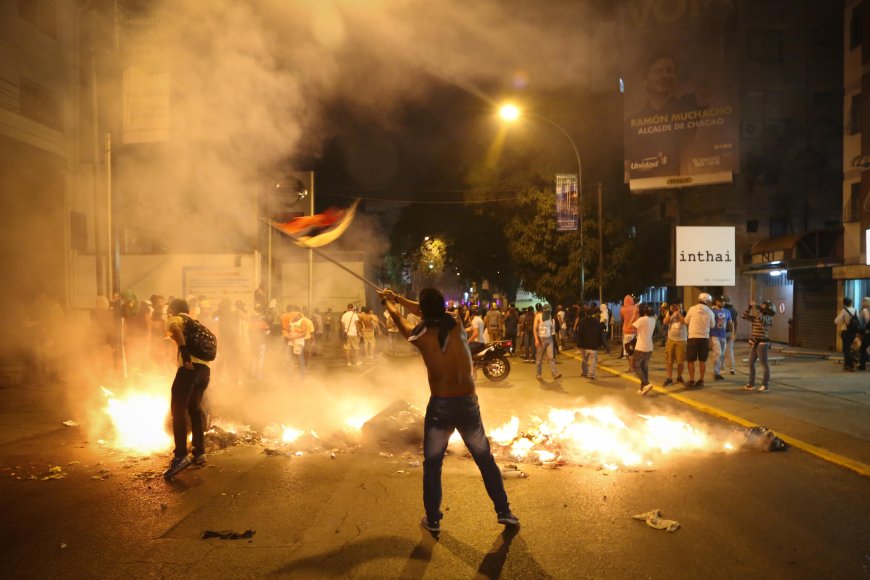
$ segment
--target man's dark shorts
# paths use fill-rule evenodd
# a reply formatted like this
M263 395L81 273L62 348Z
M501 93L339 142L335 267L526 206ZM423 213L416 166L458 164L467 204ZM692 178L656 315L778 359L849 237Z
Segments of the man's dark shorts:
M686 347L686 361L691 362L699 361L703 363L707 361L710 349L710 338L689 338Z

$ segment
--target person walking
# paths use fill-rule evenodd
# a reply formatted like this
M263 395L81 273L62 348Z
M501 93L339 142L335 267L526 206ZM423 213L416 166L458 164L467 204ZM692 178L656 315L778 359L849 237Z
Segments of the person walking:
M633 359L635 372L640 379L641 383L637 393L642 396L646 395L652 388L649 378L649 363L654 347L654 335L656 328L656 318L649 305L644 303L638 307L638 317L632 325L636 332L637 342L634 351Z
M769 340L769 329L773 322L773 317L776 312L771 300L765 300L760 307L753 300L741 317L751 322L751 336L749 342L750 347L749 362L749 381L743 388L750 391L755 389L755 379L756 375L755 366L756 360L760 361L763 368L762 384L758 388L758 392L765 393L769 392L770 369L768 360Z
M686 354L689 377L686 387L704 387L706 364L711 347L710 330L714 327L715 317L709 306L713 299L707 292L702 292L698 298L698 303L691 307L686 314L685 319L688 330L688 336ZM699 362L699 380L695 382L695 361Z
M586 311L580 320L577 326L577 340L578 346L581 350L582 361L581 366L582 376L596 381L597 375L597 357L599 348L602 346L602 336L599 313L597 309L590 307Z
M601 331L601 340L607 355L611 354L609 342L610 316L609 310L606 304L603 303L599 305L599 316Z
M556 322L554 318L551 314L551 305L548 303L543 305L541 311L536 314L533 325L533 333L535 341L536 351L536 380L542 380L542 361L546 357L553 380L561 378L562 374L558 372L554 356L554 335L556 331Z
M423 528L434 533L440 532L443 514L440 508L442 497L442 466L449 439L454 431L458 431L482 475L484 486L493 504L499 524L518 527L520 520L511 510L501 473L492 454L482 421L472 370L471 354L463 325L457 314L446 312L442 293L434 288L424 288L419 295L419 302L412 301L389 290L380 293L387 309L399 330L420 352L427 370L430 394L424 421L423 446L423 501L425 514L420 523ZM399 305L423 317L421 323L414 327L400 314Z
M171 462L164 474L165 479L170 479L191 464L202 465L206 460L204 441L204 418L201 403L210 380L210 368L208 362L194 355L191 351L184 331L185 325L189 323L189 305L184 299L173 299L167 308L167 329L170 337L177 345L177 370L171 389L171 400L170 405L173 435L175 446ZM188 427L188 419L192 436L192 456L188 455L187 439Z
M856 336L860 330L860 324L857 311L852 306L852 300L847 297L843 299L843 308L833 322L840 328L840 335L842 342L842 346L844 370L850 372L855 372L854 358L852 350L852 344Z

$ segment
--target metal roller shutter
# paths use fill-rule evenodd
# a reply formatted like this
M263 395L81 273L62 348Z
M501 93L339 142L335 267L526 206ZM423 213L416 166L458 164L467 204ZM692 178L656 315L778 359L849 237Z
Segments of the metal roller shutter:
M836 330L833 320L836 315L837 297L837 287L835 281L794 281L794 313L796 346L833 351L836 351Z

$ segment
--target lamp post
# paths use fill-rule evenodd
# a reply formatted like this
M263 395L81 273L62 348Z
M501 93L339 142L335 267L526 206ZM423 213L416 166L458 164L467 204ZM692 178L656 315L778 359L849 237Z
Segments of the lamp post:
M575 142L566 129L551 119L538 113L530 112L527 115L533 118L546 122L562 133L568 140L574 152L578 167L578 205L580 240L581 284L580 294L581 302L585 302L585 278L584 245L583 219L582 166L580 156ZM517 120L524 114L519 107L513 104L503 104L499 110L499 116L504 120L508 122L513 122Z

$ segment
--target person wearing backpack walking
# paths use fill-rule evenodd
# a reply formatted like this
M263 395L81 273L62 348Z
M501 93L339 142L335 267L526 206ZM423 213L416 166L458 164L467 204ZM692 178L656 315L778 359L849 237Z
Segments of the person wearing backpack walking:
M192 464L201 465L206 461L204 442L204 415L201 405L204 393L209 384L210 378L209 360L213 360L215 354L202 352L201 344L193 344L200 332L209 333L201 324L197 328L192 328L197 322L189 316L189 305L184 299L173 299L169 305L167 312L168 317L167 330L170 337L178 346L177 364L178 368L171 389L171 409L172 425L175 447L172 460L163 476L168 480ZM192 456L188 455L187 442L188 416L192 433ZM214 338L211 334L212 346L214 346Z
M847 297L843 299L843 308L835 319L834 323L841 329L840 334L842 342L842 350L844 358L844 370L848 372L855 372L854 358L852 351L852 344L855 338L861 331L859 319L857 311L852 306L852 300Z

